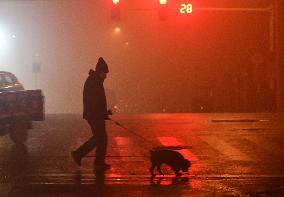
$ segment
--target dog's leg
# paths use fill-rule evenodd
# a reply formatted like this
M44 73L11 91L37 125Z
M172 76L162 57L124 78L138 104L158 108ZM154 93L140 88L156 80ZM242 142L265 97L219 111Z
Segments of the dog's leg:
M176 177L181 176L181 173L179 173L180 169L178 168L173 168L174 173L175 171Z
M157 168L157 169L160 174L164 176L163 172L161 170L161 164L159 164Z
M152 176L155 176L154 171L155 166L152 162L152 164L149 170Z

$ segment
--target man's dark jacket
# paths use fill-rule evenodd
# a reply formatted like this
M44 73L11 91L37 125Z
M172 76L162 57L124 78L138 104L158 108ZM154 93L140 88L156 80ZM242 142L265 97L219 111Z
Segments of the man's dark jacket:
M104 120L107 116L107 106L105 92L103 85L103 81L94 70L91 69L89 72L89 75L84 85L83 96L83 104L84 108L83 113L83 118L90 121L100 120Z

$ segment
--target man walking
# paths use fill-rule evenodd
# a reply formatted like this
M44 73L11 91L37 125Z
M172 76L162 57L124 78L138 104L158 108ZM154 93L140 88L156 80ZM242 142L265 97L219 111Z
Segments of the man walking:
M72 156L76 164L81 165L81 161L83 157L96 147L96 152L95 167L106 169L110 169L110 165L105 163L105 159L107 148L107 135L105 125L105 120L108 119L107 105L104 87L103 83L106 78L109 71L106 63L102 57L100 57L97 62L95 71L90 69L88 77L84 85L83 96L83 107L84 105L83 118L88 121L91 128L93 136L76 150L71 152L71 156Z

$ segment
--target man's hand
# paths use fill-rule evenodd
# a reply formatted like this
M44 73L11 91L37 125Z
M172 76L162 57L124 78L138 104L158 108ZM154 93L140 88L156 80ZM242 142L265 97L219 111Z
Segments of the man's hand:
M110 115L112 115L112 111L111 110L107 110L107 114L105 116L105 120L110 120L109 114Z
M109 109L107 112L108 115L113 115L112 110Z

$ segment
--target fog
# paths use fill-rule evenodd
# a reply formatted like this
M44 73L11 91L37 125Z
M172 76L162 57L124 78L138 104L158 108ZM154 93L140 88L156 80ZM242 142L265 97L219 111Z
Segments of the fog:
M120 112L190 112L204 109L210 111L260 111L273 110L273 100L275 85L275 70L271 67L269 27L269 13L261 12L203 11L195 10L191 15L181 16L176 11L178 1L172 0L169 4L173 9L169 10L167 21L159 21L156 9L158 2L154 0L143 1L131 0L124 0L122 4L121 17L119 21L112 20L110 16L111 1L101 0L39 0L37 1L0 1L0 28L5 29L11 36L5 51L1 49L0 60L0 70L6 70L14 73L27 89L42 89L45 96L45 109L47 113L82 113L82 90L84 82L88 74L89 69L94 68L98 58L103 57L109 65L110 72L105 84L108 94L109 102L118 106ZM270 4L268 0L238 0L234 1L222 0L212 0L202 1L192 0L192 4L197 7L266 7ZM35 74L31 66L38 61L42 67L40 73ZM260 97L259 90L265 90L266 94L262 92ZM120 31L114 31L119 26Z

